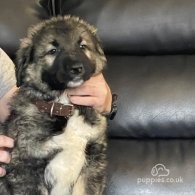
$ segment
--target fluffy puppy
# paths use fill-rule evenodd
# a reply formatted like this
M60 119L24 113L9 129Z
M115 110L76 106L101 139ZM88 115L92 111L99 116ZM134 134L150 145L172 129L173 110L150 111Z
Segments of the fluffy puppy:
M1 129L1 133L12 137L15 141L15 147L11 153L12 157L12 162L8 165L4 165L7 171L6 177L0 179L0 195L66 195L101 195L105 186L105 176L106 158L105 154L106 146L105 136L106 124L106 118L91 107L78 106L69 104L69 99L63 92L68 88L76 87L80 85L91 77L101 72L106 65L106 59L97 37L95 28L91 26L79 18L71 16L59 16L42 22L36 25L29 30L27 37L22 40L20 48L17 54L16 72L17 84L20 88L12 99L10 108L12 113ZM69 113L66 117L57 114L64 105L68 107ZM57 106L60 106L56 116L54 112ZM49 111L46 109L48 105L51 106Z

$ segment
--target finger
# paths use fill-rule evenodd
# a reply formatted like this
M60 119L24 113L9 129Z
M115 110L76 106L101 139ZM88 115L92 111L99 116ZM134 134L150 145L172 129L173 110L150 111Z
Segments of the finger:
M91 77L90 79L86 81L80 86L76 88L73 88L66 90L66 93L71 96L71 95L86 96L86 95L91 96L98 96L99 94L103 94L99 92L101 91L102 92L103 89L108 88L107 83L106 83L104 78L102 74L98 74L100 75L96 75L95 77Z
M9 152L2 150L0 150L0 162L7 163L9 163L11 160L11 156Z
M82 86L81 86L77 88L72 89L68 89L67 92L69 96L95 96L97 92L96 86L88 85L84 85Z
M98 98L92 97L86 97L72 96L71 98L70 96L70 101L74 104L84 106L90 106L94 108L96 110L101 113L102 111L103 113L103 109L100 103L99 102Z
M12 138L2 135L0 135L0 147L5 147L12 148L14 145L14 140Z
M86 106L91 106L95 107L97 103L97 98L89 96L89 97L84 96L86 97L78 96L71 96L70 99L70 101L74 104Z
M0 177L1 177L5 176L6 172L6 170L1 167L0 168Z

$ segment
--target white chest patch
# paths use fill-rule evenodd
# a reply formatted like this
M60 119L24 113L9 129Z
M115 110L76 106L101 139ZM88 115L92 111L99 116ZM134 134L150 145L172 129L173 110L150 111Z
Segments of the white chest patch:
M51 139L51 144L57 145L62 151L57 154L49 163L45 170L45 180L48 185L52 187L50 195L68 195L72 194L71 189L72 191L72 186L76 183L79 178L82 169L85 165L86 161L85 156L85 149L88 142L97 138L104 132L105 126L104 122L97 127L93 127L88 124L84 122L83 116L80 116L78 110L75 110L74 115L69 119L66 127L63 133L59 135L55 136ZM80 190L78 195L80 195L85 194L83 185L83 193L81 194ZM79 183L85 183L83 182L79 180ZM79 185L76 186L82 187Z

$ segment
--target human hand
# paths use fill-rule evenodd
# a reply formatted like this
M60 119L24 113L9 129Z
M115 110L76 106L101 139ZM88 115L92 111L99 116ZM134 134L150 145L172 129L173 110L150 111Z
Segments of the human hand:
M11 157L10 153L4 150L5 146L7 148L13 148L14 144L14 140L13 139L3 135L0 135L0 162L7 163L9 163L11 161ZM0 177L2 177L6 174L6 170L1 167L0 168Z
M69 89L66 91L70 97L70 99L71 103L79 105L90 106L91 106L95 109L101 113L106 113L110 112L111 108L112 100L112 96L111 91L102 74L100 74L91 78L85 82L80 86L76 88L73 88Z

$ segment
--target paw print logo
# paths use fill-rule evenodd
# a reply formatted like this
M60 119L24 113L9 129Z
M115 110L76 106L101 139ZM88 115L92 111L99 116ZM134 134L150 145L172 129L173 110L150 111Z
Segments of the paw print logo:
M151 171L152 176L158 176L159 177L168 176L170 172L169 169L168 169L162 164L158 164L154 166Z

